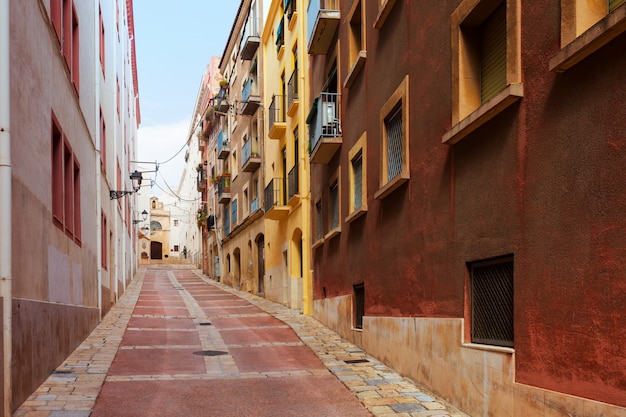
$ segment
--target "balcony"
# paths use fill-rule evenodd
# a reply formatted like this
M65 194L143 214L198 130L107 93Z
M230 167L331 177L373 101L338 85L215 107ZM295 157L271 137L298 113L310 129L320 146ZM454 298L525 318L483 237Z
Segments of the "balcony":
M218 204L227 204L230 200L231 196L230 195L230 183L231 181L230 174L223 174L218 177L217 181L218 193Z
M299 102L298 93L298 71L296 67L293 72L289 80L288 85L287 91L288 103L288 115L292 116L296 113L298 106Z
M198 170L197 179L197 191L200 192L205 191L207 188L207 176L206 169L204 168L200 165Z
M221 131L218 136L217 139L217 155L218 159L225 159L229 157L230 151L229 141L224 139L224 135L225 136L223 131Z
M259 202L258 198L256 198L252 200L250 204L250 213L252 214L259 210Z
M290 208L285 204L286 194L284 179L282 178L273 178L266 187L264 191L265 213L265 218L272 220L282 220L287 218Z
M307 118L307 124L309 124L310 158L311 163L327 164L339 149L342 143L341 122L339 115L339 94L335 93L322 93L315 100Z
M282 95L274 95L271 103L269 107L269 131L268 136L272 139L281 139L286 131L285 110L284 101L285 97Z
M308 35L308 53L312 55L323 55L327 53L330 47L332 41L335 35L340 22L340 9L339 0L311 0L307 10L309 34Z
M260 44L260 39L258 27L258 19L253 15L247 20L244 36L244 42L241 49L240 55L242 60L251 60L254 56Z
M298 174L299 166L295 165L288 174L288 202L290 206L294 207L300 202L299 185L299 172Z
M217 95L214 99L215 110L221 113L225 113L229 110L228 95L228 85L227 84L219 86L221 87Z
M253 140L249 139L242 147L242 170L245 172L254 172L260 167L261 163L261 157L258 148L258 141L259 140L255 141L255 146L251 146L253 145Z
M260 97L258 94L257 88L253 78L249 78L245 84L243 89L241 98L242 100L241 106L242 106L241 110L242 114L247 115L253 115L256 111L260 105Z

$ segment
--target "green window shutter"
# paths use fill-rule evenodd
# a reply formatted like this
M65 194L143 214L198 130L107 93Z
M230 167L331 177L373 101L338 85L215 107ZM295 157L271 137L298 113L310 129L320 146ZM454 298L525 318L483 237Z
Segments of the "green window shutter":
M506 48L506 5L504 2L481 24L481 103L485 102L494 96L507 86L506 73L507 63L506 57L507 53Z
M626 2L626 0L609 0L609 12L611 12L613 11L618 7Z

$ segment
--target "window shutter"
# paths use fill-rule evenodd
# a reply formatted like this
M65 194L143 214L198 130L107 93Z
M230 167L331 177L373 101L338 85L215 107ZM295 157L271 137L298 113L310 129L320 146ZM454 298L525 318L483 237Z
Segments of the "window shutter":
M506 87L506 53L506 4L502 3L485 21L481 26L481 103L484 103Z
M618 7L626 2L626 0L609 0L609 12L611 12L613 11Z

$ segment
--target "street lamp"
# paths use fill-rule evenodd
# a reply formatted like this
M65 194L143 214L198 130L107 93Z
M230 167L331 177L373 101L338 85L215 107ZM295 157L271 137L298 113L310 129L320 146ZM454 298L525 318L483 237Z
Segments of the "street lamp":
M132 183L133 190L128 191L124 190L117 191L113 190L110 191L110 200L118 199L126 195L136 192L140 189L142 180L143 178L141 173L136 170L130 174L130 178Z
M143 210L141 214L143 219L144 220L133 220L133 224L137 224L147 220L148 212L145 210Z

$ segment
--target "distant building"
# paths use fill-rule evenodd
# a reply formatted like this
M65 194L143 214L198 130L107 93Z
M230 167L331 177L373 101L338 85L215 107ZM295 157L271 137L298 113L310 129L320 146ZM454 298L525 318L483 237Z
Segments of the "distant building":
M1 406L5 415L10 415L86 337L124 292L138 265L137 207L131 175L135 170L137 129L140 119L132 1L86 2L74 0L24 1L1 0L0 5L0 39L7 42L0 43L0 290L3 313Z

